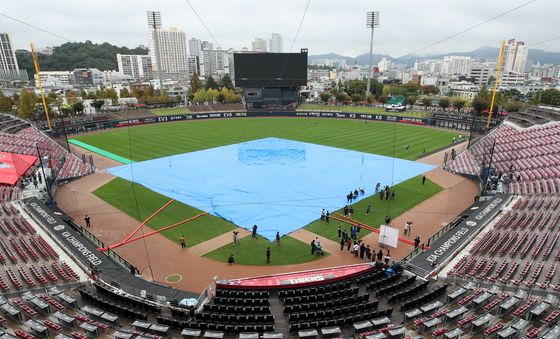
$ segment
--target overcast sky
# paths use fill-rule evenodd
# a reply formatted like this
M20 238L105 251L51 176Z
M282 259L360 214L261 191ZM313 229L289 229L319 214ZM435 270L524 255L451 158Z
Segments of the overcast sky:
M310 54L333 52L353 57L369 50L369 33L365 26L365 12L373 10L380 10L380 28L375 31L374 52L398 57L419 49L447 36L529 1L524 0L348 0L312 0L293 51L308 47ZM161 10L164 28L174 26L187 32L187 39L194 37L204 40L212 40L185 0L99 0L93 1L71 0L0 0L0 13L22 20L75 41L108 42L112 44L133 47L143 44L148 46L147 36L146 10ZM269 38L272 32L280 33L284 39L284 50L289 51L306 5L307 0L190 0L223 49L249 47L255 37ZM524 41L529 45L560 36L559 16L560 0L537 0L537 1L480 27L422 52L428 54L467 51L486 45L498 47L501 39L515 38ZM58 45L66 41L0 16L0 32L11 32L15 48L29 48L29 43L34 42L37 47ZM534 47L551 51L560 51L560 39Z

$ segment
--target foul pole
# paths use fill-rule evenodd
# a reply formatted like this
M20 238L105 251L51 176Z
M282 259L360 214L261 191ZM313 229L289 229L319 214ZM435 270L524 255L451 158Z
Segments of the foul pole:
M37 56L34 51L34 47L32 43L30 43L31 51L37 77L41 94L42 102L44 108L46 120L48 125L48 129L51 130L51 124L48 112L48 106L47 106L44 94L42 83L41 81L40 70Z
M487 124L486 128L489 128L490 126L492 116L496 93L500 79L500 75L505 45L505 41L501 41L500 53L498 59L498 63L497 68L496 77L493 89L490 107L489 111Z

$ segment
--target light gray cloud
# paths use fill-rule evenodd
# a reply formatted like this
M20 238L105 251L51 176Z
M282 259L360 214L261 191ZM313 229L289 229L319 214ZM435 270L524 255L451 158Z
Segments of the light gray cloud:
M495 1L481 0L390 0L373 2L365 0L336 1L332 0L312 0L311 4L294 49L308 48L311 54L331 52L352 56L366 52L369 47L369 34L365 26L365 11L380 10L381 26L375 33L374 52L390 54L395 57L401 56L521 4L528 0ZM113 44L134 47L141 44L147 45L146 10L161 10L164 27L174 26L187 32L188 37L195 37L205 40L212 40L184 0L118 0L78 1L74 0L28 1L0 0L1 12L77 41L109 42ZM274 31L284 36L284 50L290 48L307 2L302 0L269 1L262 0L190 0L223 48L236 48L249 47L253 37L268 38ZM560 11L560 2L556 0L539 0L516 11L460 36L421 52L427 54L471 50L485 45L498 46L501 39L514 38L524 41L530 45L560 35L557 15ZM12 33L16 48L28 48L30 41L40 47L58 45L65 41L0 16L0 31ZM560 51L560 40L538 45L538 48L553 51Z

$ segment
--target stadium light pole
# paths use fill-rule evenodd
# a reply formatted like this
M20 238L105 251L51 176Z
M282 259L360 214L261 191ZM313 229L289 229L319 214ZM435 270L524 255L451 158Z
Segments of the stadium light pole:
M379 11L372 11L367 13L367 28L371 28L370 45L369 56L369 60L368 79L367 84L366 97L370 95L371 85L371 79L373 70L372 69L372 57L373 45L374 29L379 27Z

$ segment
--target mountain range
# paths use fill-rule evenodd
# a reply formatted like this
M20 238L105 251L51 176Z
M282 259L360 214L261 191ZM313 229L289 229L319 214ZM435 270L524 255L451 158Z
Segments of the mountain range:
M396 61L403 64L413 65L416 59L440 59L446 56L452 55L463 56L469 56L475 58L497 58L500 48L488 46L484 46L472 51L419 56L420 55L408 55L397 59L391 56L384 54L373 54L372 63L375 65L384 57L390 60ZM369 62L369 57L368 53L361 54L355 57L350 57L341 55L334 53L326 53L328 54L311 55L307 58L310 64L315 60L320 59L341 59L345 60L346 64L351 65L357 64L360 65L367 65ZM542 64L560 64L560 52L551 52L538 49L529 49L528 60L534 63L540 62Z

